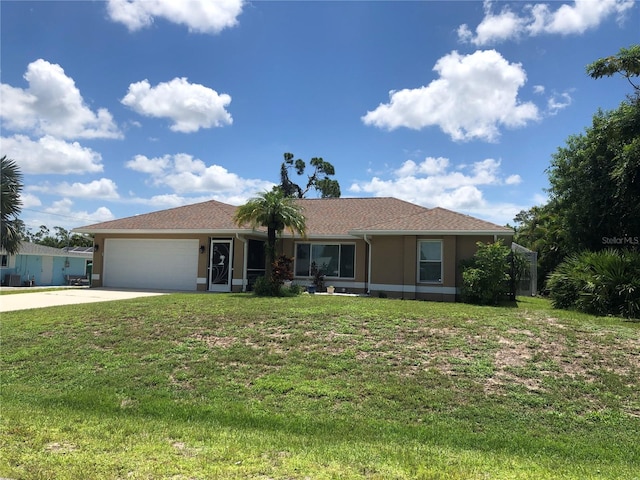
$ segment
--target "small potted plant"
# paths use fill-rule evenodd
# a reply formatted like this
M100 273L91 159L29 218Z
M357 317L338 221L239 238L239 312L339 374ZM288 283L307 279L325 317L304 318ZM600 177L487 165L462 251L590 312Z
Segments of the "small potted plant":
M315 293L322 290L324 286L324 275L321 270L317 266L315 262L312 262L311 266L312 284L307 287L307 291L311 294Z
M333 294L335 291L335 287L331 285L330 285L326 287L326 289L328 294Z

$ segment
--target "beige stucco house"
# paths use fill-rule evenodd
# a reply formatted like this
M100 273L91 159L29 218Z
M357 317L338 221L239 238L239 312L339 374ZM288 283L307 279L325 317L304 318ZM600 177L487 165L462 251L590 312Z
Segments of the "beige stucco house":
M492 242L502 238L507 246L511 244L513 229L441 208L426 208L394 198L297 199L306 218L307 234L304 238L284 232L279 243L279 251L294 258L295 283L308 286L311 282L311 265L313 261L325 272L325 284L335 286L337 292L384 294L390 297L454 301L461 285L460 261L474 255L477 241ZM75 232L93 235L95 244L92 286L193 291L237 292L249 290L254 280L264 272L264 245L267 231L237 226L232 219L237 207L216 201L200 203L76 228Z

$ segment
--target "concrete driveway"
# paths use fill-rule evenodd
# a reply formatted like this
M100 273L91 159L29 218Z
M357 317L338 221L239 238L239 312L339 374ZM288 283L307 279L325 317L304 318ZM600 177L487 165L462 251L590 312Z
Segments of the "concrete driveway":
M64 305L68 305L111 301L168 294L168 292L128 290L123 289L93 288L83 287L85 288L73 288L49 291L40 291L37 289L27 289L30 291L9 295L0 295L0 312L4 312ZM1 290L10 290L6 286Z

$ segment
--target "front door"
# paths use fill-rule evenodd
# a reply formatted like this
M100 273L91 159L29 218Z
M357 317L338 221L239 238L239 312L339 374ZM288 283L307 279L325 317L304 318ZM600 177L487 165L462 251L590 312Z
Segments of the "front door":
M232 270L231 266L233 245L231 240L212 240L210 250L211 254L210 259L210 279L209 290L219 292L230 292L232 283Z
M40 285L51 285L53 280L53 256L42 256L42 264L41 273L39 281Z

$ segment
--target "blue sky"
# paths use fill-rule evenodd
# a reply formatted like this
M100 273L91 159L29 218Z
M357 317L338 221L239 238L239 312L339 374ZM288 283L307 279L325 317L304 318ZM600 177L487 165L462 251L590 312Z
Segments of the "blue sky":
M598 109L615 109L632 89L621 76L594 80L585 75L585 65L640 41L640 7L630 0L595 0L547 3L458 1L221 1L117 0L107 1L1 1L1 154L16 160L24 175L23 221L34 232L42 225L70 228L212 199L238 204L277 183L284 152L306 161L319 156L332 163L344 197L393 196L428 207L440 206L505 225L521 210L545 202L546 174L552 155L572 135L582 133Z

